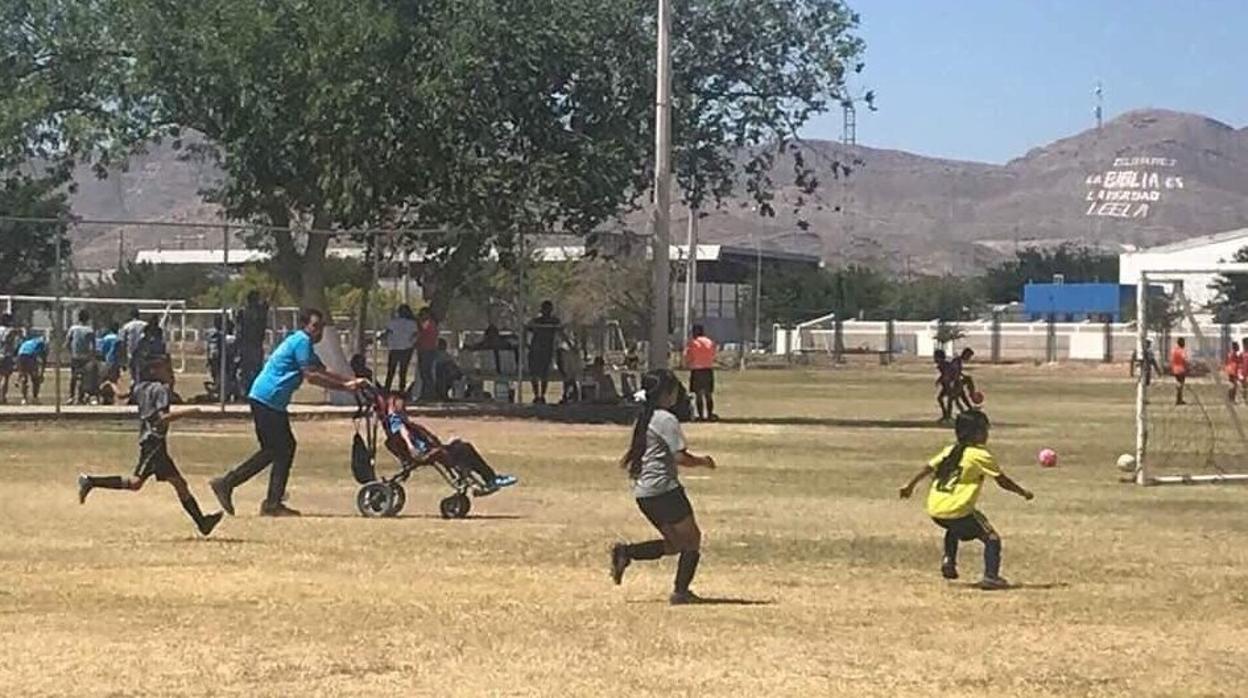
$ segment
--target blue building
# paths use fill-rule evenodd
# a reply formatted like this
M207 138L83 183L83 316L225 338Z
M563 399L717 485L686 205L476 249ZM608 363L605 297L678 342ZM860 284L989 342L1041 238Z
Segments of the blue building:
M1135 286L1112 283L1029 283L1024 286L1023 301L1023 313L1032 320L1042 320L1052 315L1058 322L1075 322L1087 320L1120 322L1123 308L1131 306L1134 300Z

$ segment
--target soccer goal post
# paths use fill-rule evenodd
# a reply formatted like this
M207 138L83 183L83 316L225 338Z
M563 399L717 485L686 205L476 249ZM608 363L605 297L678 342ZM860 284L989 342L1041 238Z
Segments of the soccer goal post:
M1248 437L1238 409L1241 403L1248 407L1248 396L1224 370L1231 339L1248 336L1248 328L1214 323L1211 317L1197 314L1206 308L1195 304L1189 294L1190 289L1206 287L1219 277L1248 274L1248 264L1219 264L1201 267L1141 271L1136 296L1136 350L1134 359L1137 363L1135 483L1141 485L1248 483ZM1169 358L1182 341L1188 369L1181 386L1178 376L1168 381L1163 374L1173 374Z

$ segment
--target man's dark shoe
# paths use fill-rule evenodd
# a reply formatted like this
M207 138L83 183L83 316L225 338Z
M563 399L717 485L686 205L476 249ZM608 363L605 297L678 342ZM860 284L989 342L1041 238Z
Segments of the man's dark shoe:
M703 599L690 591L673 592L669 599L670 605L688 605L700 603Z
M210 487L222 508L227 513L232 516L236 515L232 499L232 487L222 478L215 478L210 481Z
M289 507L281 503L274 505L263 503L260 508L260 515L272 517L296 517L301 516L301 512L295 509Z

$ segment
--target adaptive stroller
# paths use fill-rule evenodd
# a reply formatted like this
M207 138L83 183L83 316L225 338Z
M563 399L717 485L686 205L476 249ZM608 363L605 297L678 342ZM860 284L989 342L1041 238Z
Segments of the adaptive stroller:
M471 508L470 493L474 498L487 493L486 484L478 475L465 469L446 465L434 459L423 459L412 455L401 437L393 436L383 439L382 443L399 462L400 470L391 477L378 477L376 473L376 458L380 425L387 416L387 404L384 392L373 383L368 383L357 394L358 407L353 419L355 430L352 449L352 472L355 479L361 486L357 493L356 502L359 512L366 517L393 517L401 512L406 502L406 493L403 485L414 471L423 467L433 468L455 492L440 501L440 515L447 519L466 517Z

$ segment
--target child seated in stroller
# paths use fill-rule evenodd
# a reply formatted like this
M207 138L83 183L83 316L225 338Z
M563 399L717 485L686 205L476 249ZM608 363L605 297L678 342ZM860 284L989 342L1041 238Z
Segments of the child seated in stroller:
M403 392L395 391L388 394L388 411L383 423L387 446L401 458L409 458L417 462L435 462L465 474L475 474L482 482L481 495L491 494L502 488L517 484L518 480L515 476L496 473L471 443L457 439L445 444L428 429L410 419L406 412L406 397ZM407 453L396 452L396 447L405 449Z

